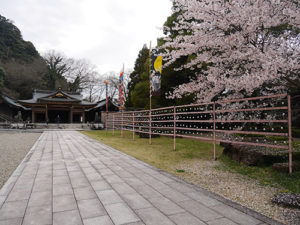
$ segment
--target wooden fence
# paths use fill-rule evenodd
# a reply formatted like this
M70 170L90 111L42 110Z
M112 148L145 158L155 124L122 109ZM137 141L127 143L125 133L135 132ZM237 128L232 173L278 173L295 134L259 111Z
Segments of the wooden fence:
M285 94L274 95L240 99L236 99L212 102L204 104L196 104L159 108L150 110L138 111L126 111L107 114L106 125L106 130L120 130L123 137L123 130L132 131L134 141L136 133L147 135L149 138L149 144L152 144L152 135L159 135L172 137L174 141L174 151L176 148L176 137L190 138L213 142L213 151L214 159L216 159L216 143L219 142L264 147L270 150L283 151L288 151L289 159L289 172L292 173L292 164L291 101L290 96Z

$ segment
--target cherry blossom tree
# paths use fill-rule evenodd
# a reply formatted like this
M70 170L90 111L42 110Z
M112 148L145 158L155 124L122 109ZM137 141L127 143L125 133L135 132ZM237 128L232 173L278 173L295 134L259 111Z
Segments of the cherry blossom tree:
M175 37L170 35L165 38L165 43L162 47L165 51L166 66L170 65L180 58L188 56L190 61L186 64L176 69L180 70L186 68L196 72L197 77L189 82L176 87L169 98L180 98L187 94L194 93L197 102L205 102L210 101L217 95L225 95L233 97L249 96L255 91L265 86L263 93L285 91L286 83L299 81L300 61L300 7L298 1L290 0L173 0L173 13L180 13L172 29L179 33Z

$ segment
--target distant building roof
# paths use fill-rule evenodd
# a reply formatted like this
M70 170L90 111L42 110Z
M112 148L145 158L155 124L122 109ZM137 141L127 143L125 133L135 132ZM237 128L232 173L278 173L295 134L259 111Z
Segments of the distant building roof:
M3 94L1 94L1 98L8 104L12 106L17 108L21 108L25 110L30 110L30 109L23 106L16 101L18 100L15 100Z
M79 93L70 92L59 90L55 91L41 90L34 90L32 99L24 100L19 100L18 102L22 104L33 104L49 102L60 102L73 103L77 103L78 105L87 106L93 106L97 104L98 103L92 103L85 101L82 100L82 95Z
M85 111L90 111L92 110L101 108L106 106L106 99L104 99L99 101L98 101L96 106L90 109L89 109ZM117 109L119 108L117 104L114 103L111 99L110 97L108 100L108 104L116 109Z

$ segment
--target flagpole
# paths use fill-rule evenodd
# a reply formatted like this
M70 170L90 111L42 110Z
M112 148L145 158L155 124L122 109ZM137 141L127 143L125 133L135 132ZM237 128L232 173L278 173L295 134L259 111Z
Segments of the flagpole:
M151 116L152 112L151 113L152 107L152 95L151 91L152 93L151 82L151 47L152 43L150 40L149 53L149 85L150 83L149 100L150 102L149 103L150 107L149 105L149 143L151 146L152 142L152 137L151 133L152 127L151 128L152 124L152 120Z
M108 118L108 82L106 79L105 83L106 93L106 133L108 130L108 126L107 128L108 124L108 120L107 122Z

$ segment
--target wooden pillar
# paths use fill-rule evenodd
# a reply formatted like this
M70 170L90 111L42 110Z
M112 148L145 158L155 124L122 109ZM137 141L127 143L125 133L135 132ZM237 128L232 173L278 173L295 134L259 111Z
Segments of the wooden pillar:
M48 120L49 123L48 112L48 106L46 103L45 116L45 120L46 124Z
M32 123L35 123L35 112L32 108Z
M73 123L73 105L70 109L69 123Z

